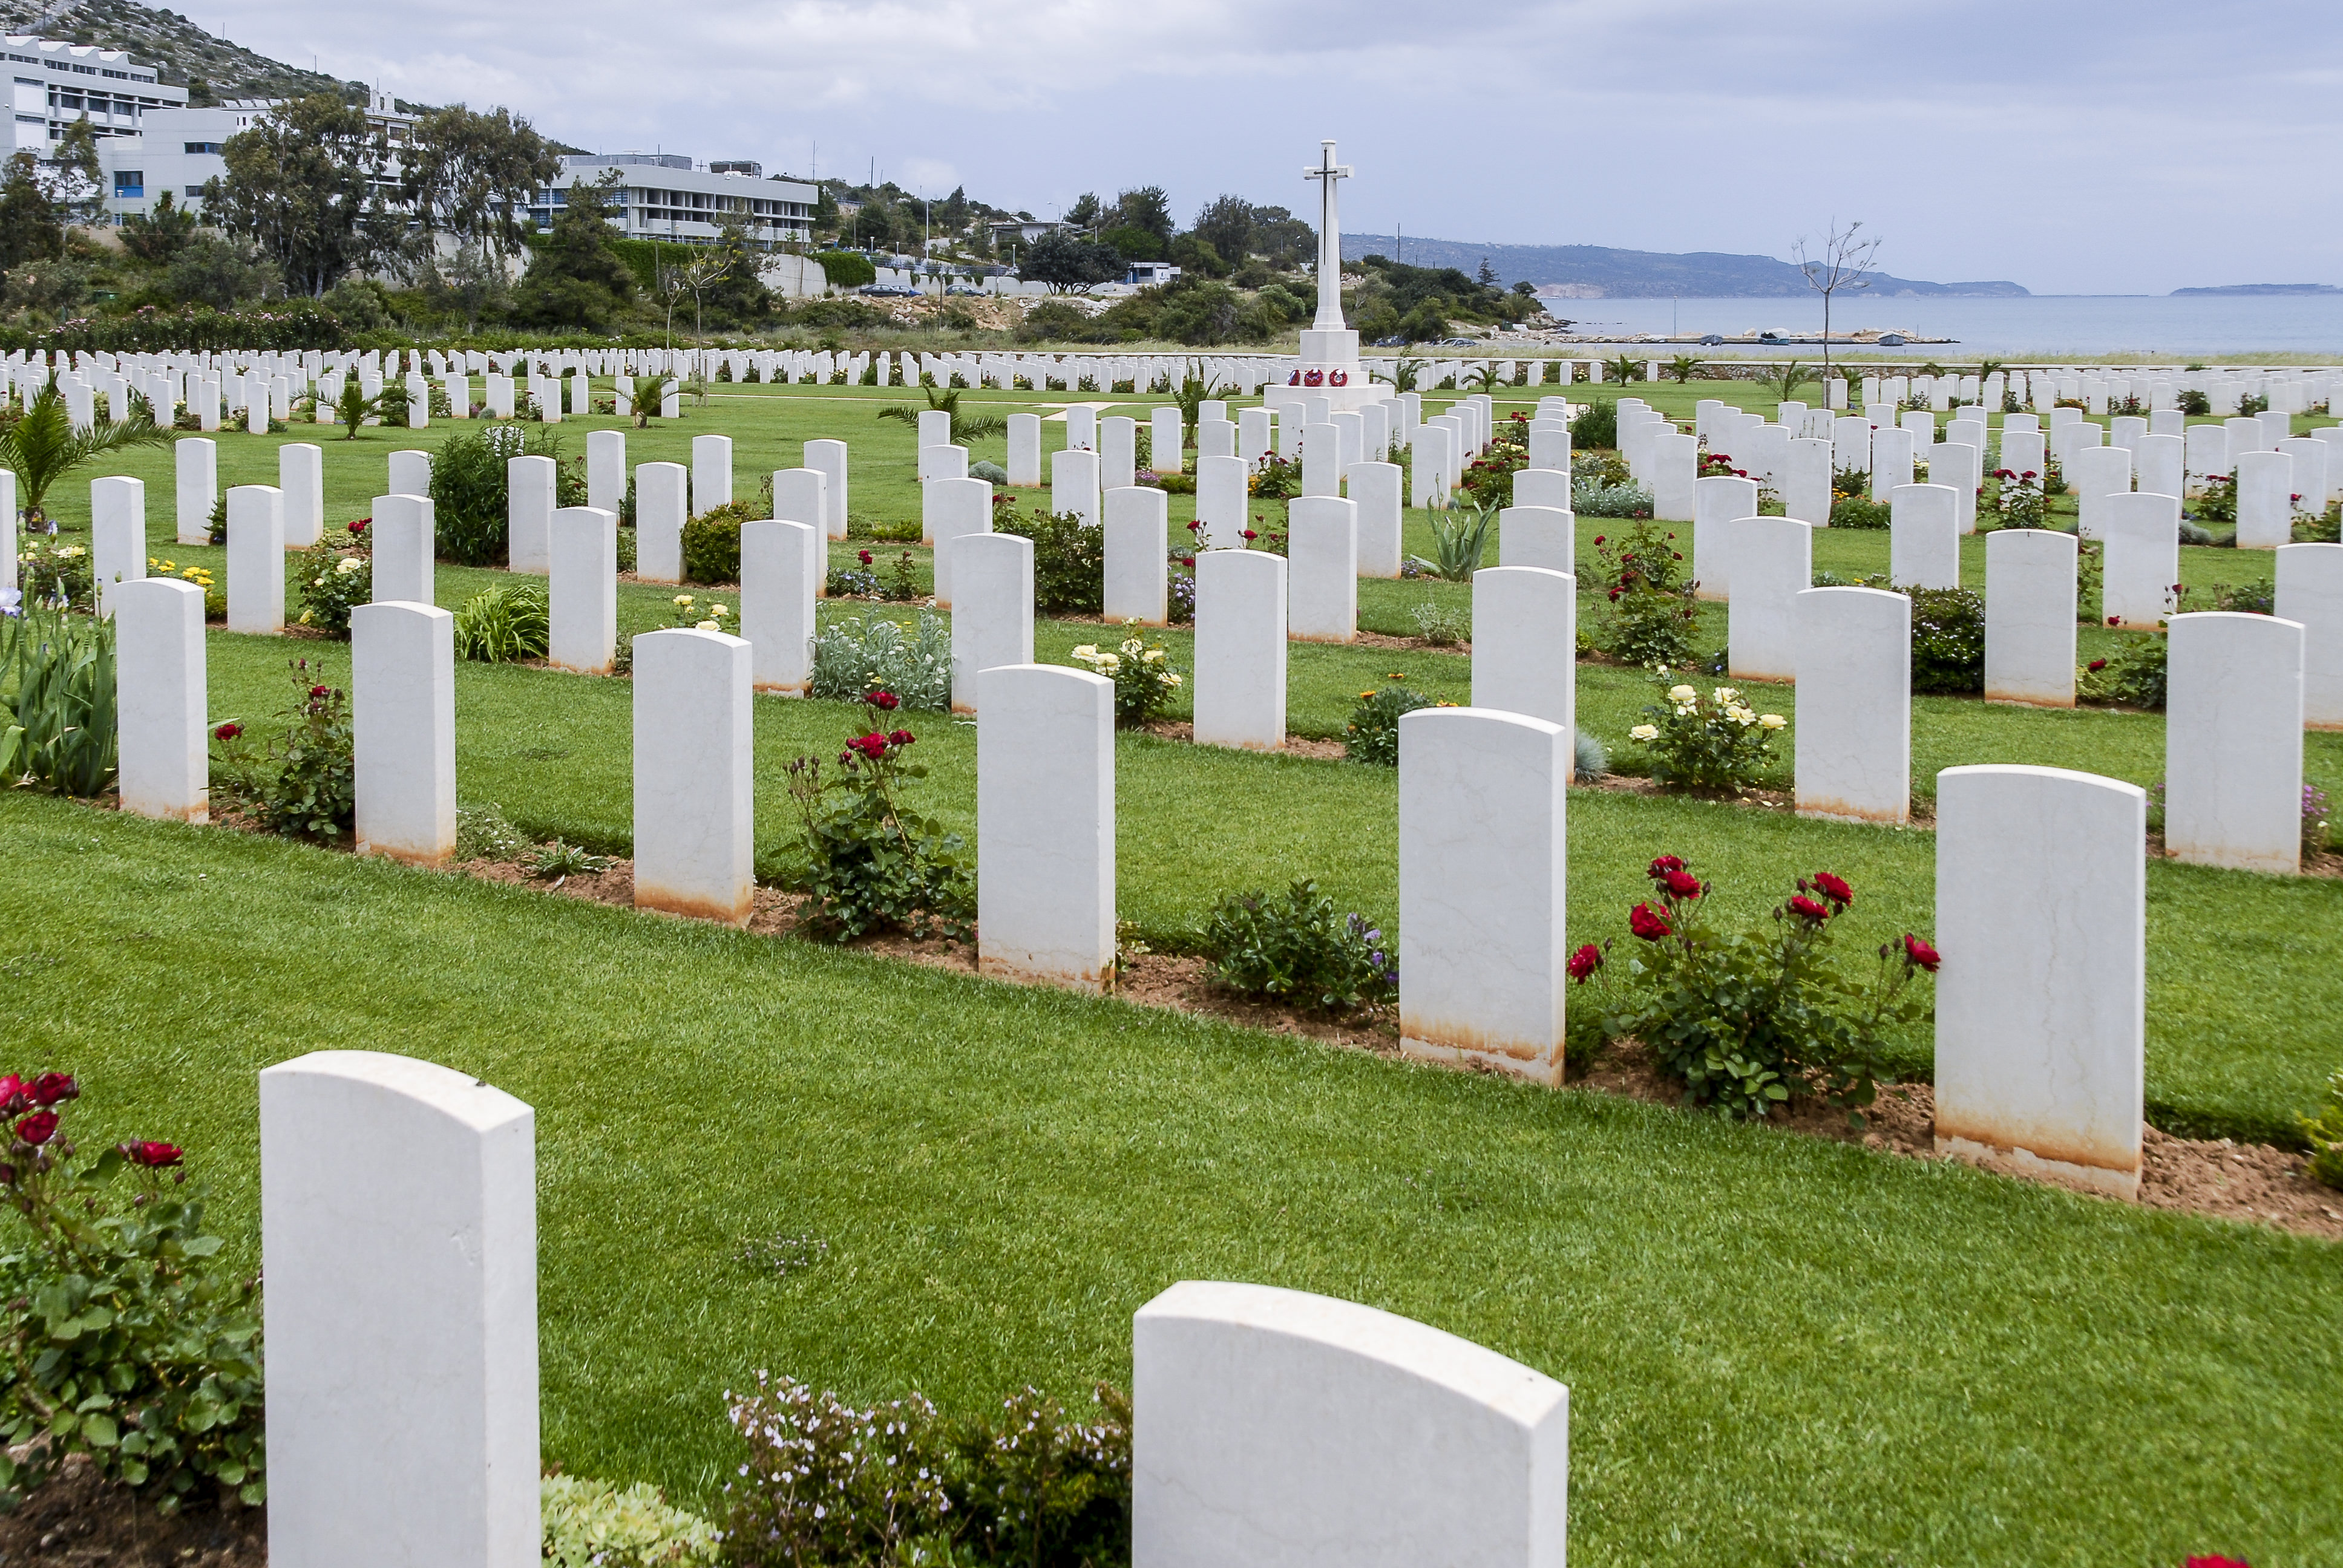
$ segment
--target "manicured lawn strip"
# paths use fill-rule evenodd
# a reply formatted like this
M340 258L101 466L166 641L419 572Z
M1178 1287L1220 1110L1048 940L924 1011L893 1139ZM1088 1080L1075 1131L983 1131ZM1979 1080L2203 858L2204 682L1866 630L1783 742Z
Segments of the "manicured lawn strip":
M2292 1142L2297 1113L2315 1109L2326 1075L2343 1065L2343 1039L2316 1020L2343 1016L2343 937L2334 918L2343 886L2152 863L2150 869L2148 1098L2160 1126ZM1117 747L1120 911L1158 947L1186 947L1221 896L1313 876L1331 896L1385 924L1396 921L1396 774L1343 762L1264 757L1124 734ZM1571 798L1571 928L1574 942L1620 934L1625 909L1642 895L1640 869L1656 853L1683 853L1722 883L1721 897L1753 918L1774 906L1798 875L1830 868L1854 879L1863 896L1848 940L1861 949L1934 924L1935 839L1924 832L1805 821L1775 810L1574 790ZM516 667L462 664L458 670L458 786L466 804L497 803L528 831L623 854L631 843L632 685ZM2161 776L2161 726L2146 716L2087 711L2055 715L1931 698L1918 734L1947 733L1946 763L1976 759L2091 766L2147 783ZM799 828L783 770L800 753L831 758L862 717L854 704L759 698L755 808L760 876L776 874ZM212 635L213 713L247 717L282 708L287 657L324 655L333 679L347 678L347 647ZM930 775L922 792L942 820L974 837L974 726L924 714L910 720ZM1582 667L1582 707L1608 703L1620 734L1648 690L1631 672ZM1897 1070L1926 1076L1933 1058L1925 1036L1898 1047ZM1426 683L1443 671L1433 656L1407 655L1388 665ZM2285 944L2254 964L2255 983L2243 983L2238 960L2276 939ZM2167 917L2166 889L2202 890ZM1756 688L1762 704L1790 689Z
M2317 1242L2158 1213L1580 1093L1535 1091L1061 994L1038 992L372 864L277 841L160 826L19 794L0 799L15 872L0 889L12 950L0 1010L20 1059L83 1074L98 1138L172 1135L222 1184L220 1217L243 1265L255 1250L255 1070L316 1048L395 1049L479 1074L538 1108L545 1455L576 1473L653 1480L705 1501L730 1473L720 1396L761 1366L876 1400L914 1386L969 1411L1028 1381L1077 1397L1093 1378L1127 1379L1130 1312L1177 1278L1252 1279L1366 1301L1473 1338L1573 1385L1573 1557L1591 1564L1793 1563L1839 1551L1926 1563L2162 1563L2216 1548L2263 1563L2322 1561L2338 1552L2343 1354L2331 1330L2339 1253ZM737 1261L741 1241L780 1234L827 1241L826 1261L778 1281Z

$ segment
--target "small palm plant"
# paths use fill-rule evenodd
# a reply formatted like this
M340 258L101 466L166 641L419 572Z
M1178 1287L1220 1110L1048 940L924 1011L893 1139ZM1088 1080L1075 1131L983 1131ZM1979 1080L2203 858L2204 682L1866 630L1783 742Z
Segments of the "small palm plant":
M1789 401L1795 398L1797 388L1812 378L1810 370L1799 362L1793 360L1784 366L1779 367L1763 377L1763 384L1777 394L1780 401Z
M87 430L75 429L54 383L43 386L20 418L0 429L0 467L15 472L27 531L53 532L42 505L49 489L69 472L105 454L144 446L168 445L176 438L173 430L156 425L144 397L132 397L126 417L121 419L97 418Z
M1425 365L1425 360L1402 357L1394 361L1387 373L1380 368L1373 372L1375 377L1388 382L1397 393L1417 390L1418 378Z
M1507 384L1493 364L1484 364L1463 377L1463 385L1483 392L1493 392Z
M1671 359L1665 373L1680 385L1686 384L1703 369L1703 362L1694 357L1679 354Z
M1606 362L1608 372L1612 379L1623 384L1634 381L1637 378L1641 367L1640 363L1628 355L1622 354Z
M960 415L959 407L962 389L953 388L941 391L922 386L921 390L928 406L926 412L943 411L951 415L951 443L967 447L974 439L1005 434L1006 417L990 415ZM892 405L878 410L878 417L917 426L922 409L908 405Z
M345 428L344 439L355 439L367 419L387 419L388 389L369 396L356 377L344 378L337 398L330 406L334 422Z
M636 382L628 402L628 408L634 427L646 427L651 418L660 416L668 383L657 377L645 377Z
M1223 397L1231 389L1207 377L1201 361L1191 359L1180 384L1171 394L1181 411L1186 445L1192 447L1196 441L1196 428L1203 402Z

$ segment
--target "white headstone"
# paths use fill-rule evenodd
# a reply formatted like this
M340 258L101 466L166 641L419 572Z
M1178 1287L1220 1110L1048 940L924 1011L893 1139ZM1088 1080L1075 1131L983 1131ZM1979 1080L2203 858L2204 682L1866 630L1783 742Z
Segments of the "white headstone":
M269 1452L267 1514L270 1560L284 1568L365 1563L528 1564L541 1554L534 1121L530 1108L472 1075L407 1058L365 1051L321 1051L280 1063L259 1073L261 1225Z
M1350 642L1355 640L1358 583L1357 513L1355 503L1339 497L1302 497L1289 506L1289 637L1310 641Z
M1408 1054L1476 1066L1557 1085L1564 1072L1565 963L1565 790L1574 762L1573 734L1546 720L1481 708L1433 708L1411 711L1400 719L1399 794L1400 1025L1402 1050Z
M993 486L987 480L961 477L936 478L921 486L923 535L934 548L933 564L935 596L940 608L949 608L953 601L949 540L967 534L990 531L992 525Z
M1106 491L1104 498L1104 537L1103 615L1110 623L1134 620L1147 626L1162 626L1168 621L1168 494L1159 488L1133 487Z
M985 532L961 535L946 547L951 556L950 572L955 596L951 626L951 707L954 713L975 713L981 689L980 675L988 668L1033 663L1034 571L1032 541L1014 534Z
M592 507L565 507L553 514L551 569L545 588L548 624L545 662L554 668L588 675L609 675L618 655L618 518Z
M1732 678L1795 680L1797 668L1795 596L1809 589L1811 579L1811 526L1793 518L1755 518L1737 520L1727 528L1725 551L1729 580L1734 588L1728 613L1728 668Z
M1999 529L1986 536L1985 695L1986 700L2073 708L2077 637L2077 542L2072 535L2049 529Z
M278 447L279 487L285 495L287 543L288 548L306 548L317 543L324 527L322 450L309 443L288 443Z
M198 437L179 438L175 444L176 491L176 541L183 546L211 543L211 517L217 499L216 475L216 442Z
M1099 423L1098 488L1127 487L1135 483L1137 421L1130 417L1118 416L1102 418ZM1083 515L1091 526L1098 526L1098 516L1094 508Z
M979 969L983 973L1101 991L1111 985L1116 955L1114 685L1101 675L1058 666L1026 663L988 668L978 677L982 719L977 736L978 858L985 871L978 885Z
M1694 519L1694 487L1696 480L1698 454L1696 438L1684 434L1663 434L1654 438L1652 444L1654 514L1654 520L1691 522Z
M825 521L828 538L835 539L847 538L849 523L849 488L848 446L844 440L819 439L804 443L804 467L821 472L825 477L824 496L828 512Z
M445 862L455 851L457 829L453 614L425 603L379 601L354 608L351 615L352 715L357 851L432 867Z
M252 634L280 636L284 628L285 594L284 538L281 492L274 487L245 486L231 487L226 496L227 630Z
M1212 549L1195 558L1194 743L1264 750L1282 749L1285 735L1287 560L1260 550Z
M1936 1150L2028 1176L2053 1174L2127 1198L2136 1194L2141 1161L2145 1020L2146 793L2135 785L2064 769L2023 765L1946 769L1937 776L1936 944L1943 957L1936 980Z
M2306 543L2279 546L2275 558L2275 614L2303 626L2305 647L2304 697L2305 722L2309 729L2343 729L2343 543Z
M2234 455L2237 511L2236 546L2240 548L2274 548L2291 541L2293 517L2291 497L2294 492L2293 458L2284 452L2254 450Z
M816 624L815 604L824 579L824 543L819 526L810 522L777 519L744 523L741 534L741 572L739 635L751 645L751 684L754 690L799 698L809 691Z
M1725 530L1738 519L1759 516L1758 485L1752 479L1729 476L1715 476L1695 480L1692 561L1694 571L1696 597L1704 600L1723 601L1730 598Z
M2167 708L2166 849L2176 859L2195 863L2288 874L2299 871L2304 719L2305 628L2298 622L2250 614L2216 612L2178 615L2170 619Z
M1914 442L1911 431L1893 427L1882 427L1873 430L1871 443L1871 500L1885 503L1896 487L1910 484L1914 477Z
M1159 474L1176 474L1183 471L1183 450L1184 434L1181 410L1178 407L1158 407L1151 412L1151 463L1152 470Z
M1846 587L1804 589L1796 598L1796 719L1794 737L1795 809L1803 816L1902 824L1910 819L1910 675L1911 600L1903 594Z
M1539 567L1503 566L1476 571L1473 578L1472 707L1541 718L1574 736L1575 610L1576 579L1567 573Z
M1056 514L1071 513L1081 517L1086 525L1094 527L1100 524L1101 460L1098 454L1080 447L1070 447L1051 455L1051 511ZM1127 487L1131 482L1128 474L1116 487Z
M2180 435L2147 435L2139 437L2131 447L2137 475L2137 487L2140 491L2181 497L2186 494L2186 441Z
M550 569L550 528L555 508L558 470L554 458L541 456L520 456L508 458L508 565L515 572L545 573Z
M2087 540L2103 538L2112 497L2131 492L2131 453L2126 448L2108 447L2078 447L2066 471L2070 489L2077 498L2078 536Z
M1232 548L1241 546L1242 531L1249 527L1249 467L1242 457L1200 457L1197 462L1195 518L1203 524L1201 544L1212 548Z
M1041 482L1041 416L1030 413L1010 414L1007 422L1007 463L1008 485L1016 487L1038 487Z
M1183 1281L1141 1307L1133 1320L1132 1557L1133 1568L1416 1568L1433 1563L1563 1568L1566 1555L1568 1390L1539 1372L1446 1332L1365 1306L1265 1285Z
M1794 438L1788 444L1787 469L1781 491L1786 516L1819 528L1828 527L1834 487L1833 445L1828 439Z
M1889 581L1895 588L1954 588L1960 587L1958 493L1952 486L1932 483L1899 486L1890 493L1891 528Z
M116 637L117 782L122 810L149 817L200 823L208 821L208 773L204 590L192 583L172 578L124 581L114 591L112 610Z
M1363 578L1396 578L1403 565L1403 469L1396 464L1378 460L1362 462L1351 467L1348 477L1350 498L1357 508L1358 534L1358 574Z
M627 483L625 433L618 430L589 431L587 437L588 506L617 513L622 508Z
M637 578L649 583L676 584L683 581L681 535L689 511L689 475L685 466L669 461L639 464L636 473Z
M2102 615L2107 623L2129 628L2153 628L2165 620L2177 602L2179 504L2177 498L2127 492L2107 498L2103 524Z
M146 532L144 480L114 475L91 483L91 563L99 595L100 614L111 614L113 589L117 583L144 579L148 556Z
M1503 567L1531 567L1565 573L1574 572L1574 517L1570 512L1547 507L1516 505L1499 511L1498 564Z
M377 603L398 601L424 604L436 603L434 550L436 527L434 504L428 498L407 496L376 497L370 530L372 538L371 598Z
M733 498L732 439L721 435L695 436L691 442L691 495L695 513L703 513L730 503Z
M725 633L672 628L638 635L633 641L633 833L636 906L745 928L753 910L752 648L747 641Z

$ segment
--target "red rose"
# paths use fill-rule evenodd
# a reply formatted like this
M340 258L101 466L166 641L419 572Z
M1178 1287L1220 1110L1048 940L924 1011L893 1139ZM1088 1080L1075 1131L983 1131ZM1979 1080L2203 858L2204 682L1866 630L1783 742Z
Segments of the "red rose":
M368 528L370 524L370 518L361 518L351 522L347 526L347 531L354 536L363 534Z
M30 1101L27 1083L17 1075L10 1074L0 1078L0 1114L15 1114L29 1108Z
M2033 469L2027 468L2022 477L2030 479L2036 477Z
M1654 910L1647 903L1639 902L1630 912L1630 931L1640 940L1657 940L1672 934L1672 925L1663 912Z
M1182 558L1182 567L1192 569L1195 564L1193 556Z
M1815 923L1819 924L1829 918L1830 911L1822 905L1804 895L1797 895L1789 901L1788 908L1792 913Z
M240 736L243 732L243 728L240 724L231 721L218 726L214 732L216 739L223 741L231 740Z
M167 1142L148 1141L120 1145L119 1150L131 1162L144 1167L158 1169L179 1165L183 1158L183 1150Z
M1567 960L1567 971L1574 981L1584 983L1603 962L1603 956L1597 945L1590 942L1576 950Z
M1259 537L1255 531L1249 529L1242 531L1241 537L1247 540L1252 540Z
M2106 669L2108 661L2104 658L2091 660L2087 668L2094 673Z
M60 1073L43 1074L28 1086L33 1101L44 1109L61 1101L78 1098L79 1091L76 1082L70 1075Z
M870 694L865 700L870 705L880 709L891 711L898 708L900 700L895 695L889 691L881 689Z
M1842 879L1832 873L1816 873L1810 879L1814 888L1842 908L1851 905L1853 899L1852 888Z
M1907 933L1902 938L1907 961L1916 967L1932 973L1936 972L1942 958L1930 943L1916 935Z
M850 749L875 760L882 757L887 749L886 737L874 732L850 740L848 744Z
M916 738L912 733L907 730L899 729L890 733L886 739L890 746L900 747L913 743Z
M324 698L329 694L330 689L323 684L311 686L307 695L313 699Z
M1596 536L1594 540L1594 544L1599 547L1605 543L1605 538L1603 536Z
M1673 870L1666 873L1663 880L1667 892L1672 897L1688 899L1699 898L1704 890L1703 884L1690 873L1680 870Z
M2121 617L2111 615L2107 618L2107 624L2111 627L2117 627L2121 625Z
M53 1111L40 1111L25 1117L16 1123L15 1129L16 1136L25 1143L37 1146L46 1143L55 1133L60 1120Z
M1684 869L1685 862L1679 857L1669 855L1660 857L1652 861L1647 870L1647 876L1656 879L1664 878L1667 873Z

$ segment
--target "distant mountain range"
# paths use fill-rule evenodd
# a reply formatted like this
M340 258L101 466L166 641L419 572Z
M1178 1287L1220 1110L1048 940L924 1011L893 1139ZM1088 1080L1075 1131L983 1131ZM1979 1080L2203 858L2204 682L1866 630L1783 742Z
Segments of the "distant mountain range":
M1471 243L1387 234L1343 234L1343 254L1351 257L1378 253L1407 264L1475 272L1484 258L1504 285L1526 279L1543 293L1567 297L1781 297L1810 294L1805 275L1793 264L1769 256L1720 253L1656 253L1590 246L1529 246ZM2027 296L2026 288L2006 280L1942 283L1908 279L1875 272L1869 276L1868 296Z
M2225 286L2183 287L2171 291L2172 297L2330 295L2343 292L2334 285L2315 284L2253 284Z

